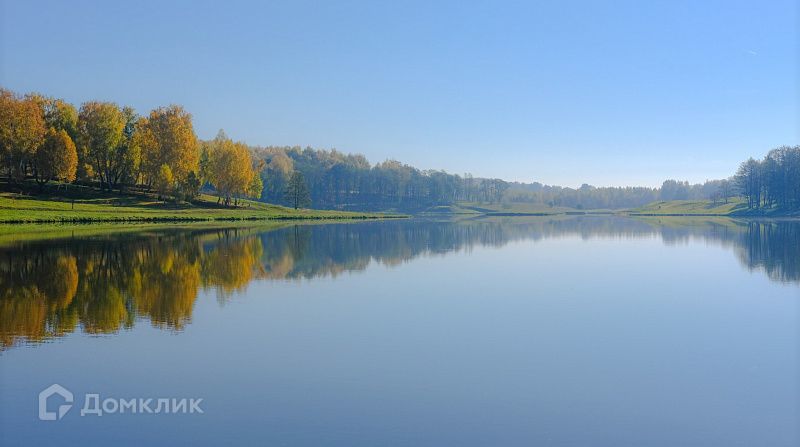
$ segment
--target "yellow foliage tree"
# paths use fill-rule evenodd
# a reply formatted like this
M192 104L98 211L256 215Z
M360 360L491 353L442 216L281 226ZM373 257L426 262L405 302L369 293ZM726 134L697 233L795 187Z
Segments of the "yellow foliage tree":
M54 128L57 130L65 130L73 141L77 140L78 132L77 126L78 118L78 111L74 106L61 99L49 97L36 93L30 93L24 97L37 104L40 109L47 128Z
M62 179L65 181L70 182L75 180L78 163L78 157L76 147L72 140L64 129L58 131L54 128L50 128L47 132L44 143L37 151L34 158L35 170L37 181L43 184L52 179Z
M190 172L198 173L199 154L199 144L193 129L192 116L180 106L172 105L153 110L146 119L142 119L138 126L136 134L137 143L141 149L141 169L146 178L147 183L152 185L161 172L161 168L164 164L169 167L175 182L182 184L186 182Z
M169 195L173 188L175 179L171 169L168 165L162 164L156 177L154 181L154 185L156 188L160 196L163 197Z
M3 159L3 165L18 182L24 178L28 165L43 139L46 131L45 124L41 111L37 103L29 98L21 99L8 90L0 89L0 153Z
M210 144L209 165L209 180L225 200L225 204L229 205L232 197L246 195L255 196L254 176L258 175L253 166L253 162L249 149L244 143L232 141L221 132ZM260 189L257 193L260 197Z
M78 122L79 144L82 153L85 153L94 172L99 177L101 185L107 185L109 189L115 184L122 168L119 164L117 155L117 149L123 139L123 131L126 123L125 118L120 108L113 103L91 101L83 104L80 109Z

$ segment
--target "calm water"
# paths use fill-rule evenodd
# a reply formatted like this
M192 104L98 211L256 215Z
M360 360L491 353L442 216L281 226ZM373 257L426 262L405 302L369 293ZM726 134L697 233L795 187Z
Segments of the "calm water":
M219 230L166 229L3 245L0 249L0 445L96 445L226 444L380 446L396 445L709 446L800 446L798 327L800 292L800 224L785 222L645 220L605 217L440 221L419 220ZM202 398L202 413L80 415L87 392L111 399L153 398L153 410L157 398ZM38 393L56 382L74 394L74 406L59 421L39 421ZM53 395L47 408L56 410L65 400Z

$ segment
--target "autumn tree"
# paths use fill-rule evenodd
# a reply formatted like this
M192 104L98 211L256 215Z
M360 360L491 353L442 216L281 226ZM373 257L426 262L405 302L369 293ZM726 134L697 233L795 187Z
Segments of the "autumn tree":
M101 188L105 185L110 189L115 185L123 168L118 157L118 148L123 140L126 121L125 116L120 108L114 103L93 101L84 103L80 109L78 122L79 144L82 153L85 153L94 172L98 177L101 183Z
M37 182L43 184L52 179L61 179L65 181L70 182L75 180L78 162L78 157L75 145L65 130L57 130L52 126L47 132L44 142L37 151L34 157L34 163Z
M286 191L285 193L287 201L296 209L309 206L311 202L309 191L303 174L299 171L294 171L287 185Z
M42 142L46 131L45 123L39 107L31 98L19 98L8 90L0 89L0 154L3 160L3 165L17 182L24 179L27 168L37 149Z
M244 143L234 142L227 137L221 130L218 135L209 146L209 180L224 199L225 204L229 205L232 199L244 195L254 196L258 185L254 181L254 177L259 176L253 166L253 162L249 149ZM256 194L261 195L260 187Z
M36 93L32 93L25 96L39 107L47 129L47 134L42 142L43 146L38 149L35 158L36 179L42 184L52 178L62 178L68 181L73 181L76 177L85 178L88 171L85 167L86 156L77 152L78 130L78 110L71 104L61 99L46 96ZM76 170L72 173L71 162L75 157ZM74 158L70 148L76 148L76 153ZM48 156L38 153L44 149ZM49 143L48 149L43 147ZM55 131L51 135L50 130ZM52 159L56 156L60 159ZM45 176L41 177L43 171Z
M74 142L78 139L78 111L73 105L61 99L49 97L36 93L32 93L25 96L25 98L30 100L36 104L40 109L47 128L53 128L57 131L64 130Z
M199 145L192 124L192 116L180 106L172 105L153 110L146 119L141 120L137 128L137 143L141 149L141 168L147 184L152 184L159 174L163 165L169 166L177 187L184 187L190 172L194 172L197 177L199 169Z
M262 194L263 188L263 181L260 175L254 173L250 182L247 189L247 193L248 197L256 199L260 199Z
M159 194L159 198L163 198L170 195L173 189L174 185L174 176L170 167L166 164L162 164L157 175L154 180L154 185Z

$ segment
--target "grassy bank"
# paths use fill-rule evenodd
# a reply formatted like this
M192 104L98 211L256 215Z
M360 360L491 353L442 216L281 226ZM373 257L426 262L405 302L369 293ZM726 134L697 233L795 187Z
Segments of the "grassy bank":
M654 202L643 207L628 211L630 215L669 216L726 216L746 209L746 204L739 199L729 200L729 203L715 203L705 200L679 200Z
M637 216L708 217L722 216L731 217L764 217L769 218L792 217L800 217L800 210L764 209L748 209L744 200L740 198L732 198L726 203L707 200L679 200L654 202L639 208L624 210L616 210L598 209L582 210L564 207L551 207L539 204L519 203L503 203L497 204L458 202L452 205L432 207L424 211L423 215L465 215L488 216L545 216L582 214L591 215L597 214L601 215L611 214Z
M193 203L175 203L159 201L154 198L146 196L104 196L100 194L88 197L69 197L30 195L14 193L0 193L0 223L8 224L74 222L85 223L137 222L189 222L255 220L324 219L365 219L399 217L405 216L395 214L348 212L306 209L296 210L280 206L251 201L242 201L238 207L232 208L223 207L216 204L216 198L209 196L203 196Z
M514 202L508 203L489 203L467 202L458 202L452 205L431 207L421 213L426 215L447 214L470 215L497 216L501 217L528 216L550 216L568 214L614 214L613 210L581 210L572 208L555 206L554 207L538 204Z
M458 202L453 205L432 207L426 210L423 214L451 214L474 215L501 216L542 216L562 214L575 210L567 208L557 207L548 207L535 204L519 203L491 203L465 202Z
M741 199L737 198L729 200L729 203L714 203L710 201L680 200L655 202L637 209L630 210L628 214L634 216L719 216L742 217L795 217L800 216L800 210L768 209L748 209L745 202Z

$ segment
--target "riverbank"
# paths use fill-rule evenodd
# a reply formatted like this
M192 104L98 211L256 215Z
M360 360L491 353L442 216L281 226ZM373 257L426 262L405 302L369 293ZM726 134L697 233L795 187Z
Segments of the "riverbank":
M768 218L791 217L800 217L800 210L770 209L748 209L744 200L737 198L728 201L728 203L697 200L679 200L655 202L640 208L629 210L627 214L633 216L714 216L737 217L764 217Z
M428 215L432 216L449 215L486 216L511 217L534 216L553 216L563 214L568 214L578 210L564 207L552 207L526 203L490 203L468 202L457 202L450 205L435 206L426 209L419 213L421 215Z
M449 205L435 206L422 211L418 215L429 216L439 216L454 215L500 217L546 216L569 215L613 215L669 217L730 217L753 218L800 218L800 210L768 209L748 209L743 199L739 198L728 199L728 203L705 200L679 200L654 202L639 208L627 209L579 209L564 207L552 207L538 204L522 203L497 203L493 204L481 203L459 202Z
M152 197L131 195L127 196L100 196L76 198L53 196L37 196L14 193L0 193L0 224L58 223L183 222L269 220L374 219L408 217L400 214L334 211L326 210L302 209L297 210L281 206L252 201L241 201L238 207L225 207L216 204L215 198L208 196L202 196L192 203L176 203L159 201Z

